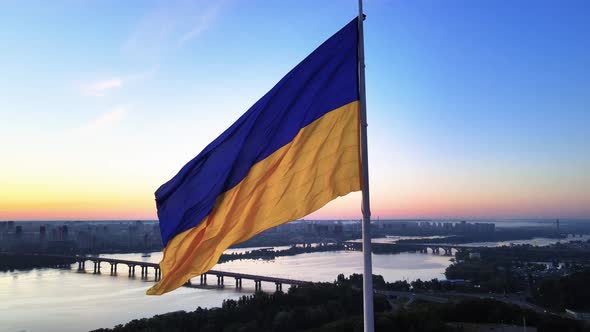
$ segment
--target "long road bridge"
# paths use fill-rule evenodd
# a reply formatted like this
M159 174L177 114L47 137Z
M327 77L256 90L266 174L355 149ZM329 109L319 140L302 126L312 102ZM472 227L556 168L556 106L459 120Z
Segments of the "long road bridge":
M93 273L97 274L101 272L101 263L110 263L110 275L116 275L119 263L128 267L128 276L131 277L135 276L136 267L141 268L141 279L148 279L149 269L153 269L154 281L160 280L162 276L160 266L156 263L135 261L95 256L78 256L56 255L50 255L53 257L58 257L70 260L75 260L78 264L78 270L81 271L85 270L85 264L89 261L93 263ZM189 279L184 286L191 287L207 286L207 276L210 275L217 278L216 287L224 287L224 277L235 278L235 286L238 290L242 288L242 279L253 280L255 284L255 290L262 290L261 282L275 283L276 289L278 291L282 290L282 285L285 284L293 286L298 286L309 282L305 281L283 278L232 272L214 270L210 270L205 273L200 275L200 281L198 285L194 285Z

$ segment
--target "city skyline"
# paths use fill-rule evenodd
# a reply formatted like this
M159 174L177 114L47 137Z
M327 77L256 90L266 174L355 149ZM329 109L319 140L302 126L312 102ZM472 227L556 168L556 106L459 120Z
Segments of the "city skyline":
M157 219L153 192L240 116L296 64L356 15L356 1L331 1L321 3L288 1L277 3L231 1L74 2L7 2L0 4L0 39L5 50L0 57L0 138L5 144L0 145L0 220ZM584 15L590 6L582 1L570 1L567 5L546 1L524 1L514 5L487 1L454 6L433 1L415 2L365 1L367 17L365 28L370 180L373 218L387 219L509 219L513 218L590 219L590 147L589 76L590 47L585 39L590 27ZM335 200L305 219L360 219L360 192Z

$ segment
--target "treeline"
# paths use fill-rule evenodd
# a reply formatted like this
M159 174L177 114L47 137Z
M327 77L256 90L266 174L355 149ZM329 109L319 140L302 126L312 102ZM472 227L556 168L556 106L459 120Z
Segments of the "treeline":
M414 252L418 249L414 246L410 245L406 245L402 243L391 244L379 243L373 243L372 246L372 252L375 254L396 254L404 252ZM363 250L360 247L359 250Z
M311 283L298 287L289 289L288 293L277 292L272 294L258 292L249 296L243 296L238 300L225 300L220 308L207 309L199 308L192 312L175 312L144 319L134 320L124 325L119 325L112 329L101 329L96 331L228 331L254 331L362 331L362 315L363 309L362 292L347 286L328 283ZM377 314L376 325L378 331L392 330L445 331L444 324L425 323L419 319L414 322L402 321L385 312L391 309L384 296L375 295L374 309Z
M561 278L547 278L542 280L534 287L532 287L532 293L533 301L542 306L556 310L562 311L568 309L582 311L590 311L590 271L580 272Z
M77 261L75 259L47 256L43 256L31 254L0 254L0 271L26 270L30 269L41 268L68 267Z
M296 232L282 232L280 233L274 232L274 229L270 229L255 236L246 241L233 245L232 248L262 247L283 246L289 246L294 244L307 243L330 243L341 242L354 239L357 239L361 237L361 232L346 232L338 234L322 235L311 232L306 232L302 233Z
M434 244L450 244L448 243L457 244L475 242L496 242L516 240L529 240L536 237L557 238L565 238L565 235L557 234L554 230L548 229L537 229L523 228L505 229L497 228L494 232L473 233L449 235L449 236L443 238L423 239L409 239L399 240L397 244L413 244L418 243L423 244L427 243Z
M243 296L237 300L225 300L220 308L205 309L200 307L192 312L180 311L132 321L124 325L118 325L111 329L100 329L95 331L104 332L108 331L125 332L148 331L154 332L163 331L223 331L227 332L274 331L288 332L295 331L321 332L326 331L363 332L363 315L362 294L360 290L350 286L358 284L358 274L348 278L340 277L333 283L311 283L291 289L287 293L279 292L268 294L259 292L249 296ZM392 331L455 332L464 331L461 322L521 325L524 317L528 326L536 326L539 332L554 331L565 331L572 332L585 331L582 323L556 316L540 315L516 306L492 300L470 299L455 303L439 304L416 302L408 307L392 312L388 300L379 294L375 294L375 331ZM380 276L374 276L375 281L383 280Z
M445 274L448 279L462 279L469 280L480 287L476 291L508 292L515 292L527 290L533 302L550 309L561 311L568 309L590 311L590 265L580 262L587 259L587 253L583 254L577 249L570 250L555 248L534 247L522 246L491 248L481 248L480 258L470 259L469 252L464 250L457 253L455 262L446 268ZM578 263L566 262L565 267L570 275L562 277L556 276L556 272L547 269L547 264L534 263L537 261L553 261L553 267L557 267L559 261L564 257L573 258ZM532 253L530 257L525 256L527 252ZM563 255L555 254L562 251Z
M585 327L582 323L572 320L550 315L540 315L530 310L525 310L518 306L490 299L468 299L460 301L443 304L420 302L407 308L402 308L396 312L395 316L405 321L414 317L422 317L438 324L439 322L454 323L461 322L465 323L522 325L524 318L528 325L537 327L539 332L548 331L588 331L590 327ZM377 290L410 291L419 291L423 290L446 291L456 289L457 285L440 281L436 279L428 281L415 280L409 283L406 281L386 282L381 275L373 275L373 287ZM590 298L590 288L586 288L575 295L571 293L580 288L584 282L589 282L590 273L585 275L577 274L567 278L563 278L559 280L560 285L553 294L558 295L559 289L566 290L561 295L563 300L571 302L571 308L578 309L587 309ZM348 277L341 274L337 276L336 284L357 288L362 288L363 274L354 274ZM453 324L457 329L461 331L461 324Z
M422 281L421 279L417 279L411 282L405 280L390 282L386 282L381 275L373 275L373 288L377 290L400 291L422 291L426 290L443 291L456 290L456 285L448 282L443 282L435 278L434 279ZM336 281L337 284L358 288L362 288L363 274L352 274L347 279L343 274L339 274Z
M271 260L277 257L287 256L291 256L306 253L335 251L344 250L344 247L341 243L335 244L336 243L326 244L321 243L314 247L310 246L303 247L295 246L291 246L290 248L282 250L262 249L253 250L242 253L223 254L220 258L219 263L222 263L235 260L252 259L260 259Z
M412 314L437 321L441 321L449 323L461 330L461 325L456 322L468 323L487 324L502 324L522 326L525 320L528 326L536 327L538 332L551 332L560 331L575 332L590 331L590 327L587 326L582 322L547 314L544 315L538 314L533 311L524 309L516 305L506 303L490 299L467 299L460 302L441 304L421 302L413 305L407 309L401 309L397 314Z
M421 247L417 247L416 245L404 243L372 243L372 253L377 254L397 254L407 252L416 252ZM357 251L362 251L362 243L353 243L348 245L349 246L345 249Z
M561 261L590 262L590 258L587 247L590 247L590 241L586 241L586 248L582 247L578 248L573 248L566 244L556 244L549 246L538 247L527 244L523 245L507 246L491 248L478 248L481 258L486 260L507 261L528 261L533 262L546 261L544 262Z
M458 279L469 280L475 285L479 286L478 291L501 293L505 292L508 293L521 291L525 289L527 285L526 281L513 272L513 262L506 260L467 259L463 260L458 258L455 262L447 267L445 271L445 275L447 279Z

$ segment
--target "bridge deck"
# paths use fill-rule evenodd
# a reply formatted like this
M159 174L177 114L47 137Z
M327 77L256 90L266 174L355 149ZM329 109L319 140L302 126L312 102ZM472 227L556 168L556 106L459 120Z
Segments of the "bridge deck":
M208 270L205 274L226 277L231 277L241 279L245 279L268 282L289 284L292 285L300 285L310 282L306 281L284 278L249 274L215 270ZM53 257L59 257L71 259L75 259L77 261L85 261L89 260L95 262L105 262L115 264L124 264L130 266L140 266L151 267L159 270L159 264L157 263L136 261L126 260L96 256L77 256L53 255Z

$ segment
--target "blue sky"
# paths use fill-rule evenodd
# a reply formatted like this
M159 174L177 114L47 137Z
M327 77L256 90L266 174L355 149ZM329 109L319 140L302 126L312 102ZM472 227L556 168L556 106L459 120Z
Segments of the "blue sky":
M0 219L155 218L153 192L234 121L302 59L357 14L357 1L227 1L0 1L0 168ZM387 218L590 218L590 42L589 2L580 1L365 1L365 36L370 165L373 215ZM320 218L357 218L360 195L353 194L338 200L310 217Z

